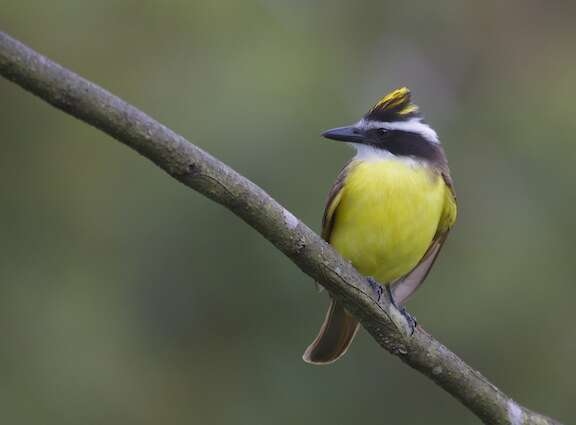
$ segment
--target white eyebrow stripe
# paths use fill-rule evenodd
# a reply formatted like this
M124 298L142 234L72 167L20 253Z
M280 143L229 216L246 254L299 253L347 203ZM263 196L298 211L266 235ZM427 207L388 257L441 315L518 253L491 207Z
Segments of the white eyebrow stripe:
M358 128L365 130L381 128L391 130L400 130L419 134L427 140L433 143L440 143L436 132L428 125L424 123L418 118L413 118L406 121L384 122L361 119L355 126Z

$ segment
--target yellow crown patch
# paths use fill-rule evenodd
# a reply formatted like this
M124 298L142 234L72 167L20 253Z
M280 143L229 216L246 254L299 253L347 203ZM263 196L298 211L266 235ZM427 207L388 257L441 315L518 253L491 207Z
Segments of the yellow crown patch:
M366 114L366 118L381 121L393 121L406 119L414 115L418 112L418 107L411 103L411 94L409 89L405 87L401 87L391 92L385 96L372 107L370 111Z

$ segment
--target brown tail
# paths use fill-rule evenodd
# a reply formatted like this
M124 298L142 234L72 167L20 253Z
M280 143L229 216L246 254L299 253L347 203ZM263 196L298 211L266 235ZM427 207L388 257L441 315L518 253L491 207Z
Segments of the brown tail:
M332 300L325 319L317 337L313 342L306 350L303 356L303 360L309 363L320 365L332 363L345 354L353 339L359 327L359 323L350 315L339 302Z

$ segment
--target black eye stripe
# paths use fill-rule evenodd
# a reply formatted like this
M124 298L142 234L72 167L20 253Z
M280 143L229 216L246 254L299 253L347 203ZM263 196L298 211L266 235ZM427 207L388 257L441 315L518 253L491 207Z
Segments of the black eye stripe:
M419 133L400 130L394 130L377 128L373 130L373 136L369 138L369 144L379 148L384 149L397 156L404 156L433 161L437 161L441 156L441 148L439 144L431 142L424 137ZM384 132L379 131L384 129Z

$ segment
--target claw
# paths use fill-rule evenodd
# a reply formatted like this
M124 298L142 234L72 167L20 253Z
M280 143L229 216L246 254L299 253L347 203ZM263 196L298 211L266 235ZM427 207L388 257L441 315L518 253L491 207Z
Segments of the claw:
M386 284L382 286L377 280L372 277L367 277L368 283L374 294L378 303L385 292L389 300L391 305L400 312L407 322L410 330L410 336L413 336L417 323L416 318L409 314L404 306L398 305L394 298L390 285Z
M414 334L415 329L417 325L417 319L409 313L404 306L397 304L392 293L390 285L385 285L387 295L393 307L395 307L403 316L406 320L409 326L410 330L410 337Z
M367 279L370 287L373 291L377 297L377 301L380 302L381 298L382 295L384 291L382 285L372 277L368 277Z

